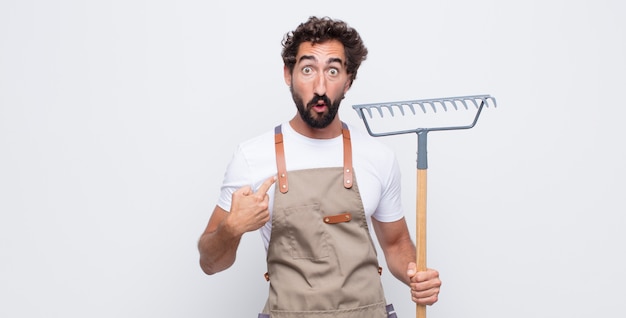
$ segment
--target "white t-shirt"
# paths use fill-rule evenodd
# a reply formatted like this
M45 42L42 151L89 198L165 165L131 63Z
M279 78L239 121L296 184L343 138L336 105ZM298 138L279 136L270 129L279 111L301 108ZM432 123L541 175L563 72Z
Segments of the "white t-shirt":
M368 222L370 217L382 222L391 222L399 220L404 216L401 201L401 179L399 167L394 152L388 147L366 133L349 124L353 155L353 167ZM230 210L233 192L243 186L250 185L255 191L269 177L277 174L274 140L274 130L272 130L239 144L226 170L217 204L226 211ZM332 139L314 139L306 137L294 131L288 123L283 123L282 127L287 171L327 167L341 167L343 163L343 140L342 135ZM259 230L267 251L271 231L271 220ZM272 211L275 186L272 186L268 192L270 200L270 215Z

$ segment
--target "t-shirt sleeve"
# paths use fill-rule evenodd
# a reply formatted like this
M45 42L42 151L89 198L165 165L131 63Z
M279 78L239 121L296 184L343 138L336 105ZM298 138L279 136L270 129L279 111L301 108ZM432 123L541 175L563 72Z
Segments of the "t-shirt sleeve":
M404 217L404 213L402 205L401 188L401 174L398 162L393 154L389 160L389 164L386 165L387 169L381 174L382 190L380 201L373 216L377 220L383 222L392 222L400 220Z
M226 211L230 211L232 198L232 194L238 189L246 185L250 185L250 180L248 179L250 175L250 167L242 150L241 146L238 146L229 163L224 174L222 185L220 189L220 193L217 204L219 206Z

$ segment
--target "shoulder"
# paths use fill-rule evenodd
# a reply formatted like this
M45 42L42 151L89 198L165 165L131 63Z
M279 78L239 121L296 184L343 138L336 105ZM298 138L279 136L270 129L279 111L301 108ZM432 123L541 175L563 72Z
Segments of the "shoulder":
M225 183L231 183L235 186L247 185L263 179L275 172L274 132L275 130L271 129L241 142L237 145L236 149L227 168L225 179Z
M376 161L381 162L384 164L389 164L396 160L395 153L388 145L383 143L380 139L370 135L363 129L357 126L351 124L347 124L349 129L354 152L367 158L371 161Z
M247 139L239 143L236 148L235 157L238 157L238 160L243 161L248 165L252 166L256 166L260 164L260 162L265 162L269 160L273 161L274 155L274 128L265 131L253 137Z
M273 144L274 140L274 128L270 129L272 130L267 130L257 135L247 139L239 143L238 146L239 149L244 149L253 151L261 147L265 147L269 143Z

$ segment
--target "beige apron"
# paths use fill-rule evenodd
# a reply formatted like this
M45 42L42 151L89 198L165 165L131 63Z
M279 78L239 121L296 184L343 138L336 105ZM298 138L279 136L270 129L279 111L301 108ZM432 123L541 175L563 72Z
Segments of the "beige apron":
M261 317L282 318L320 318L325 317L348 318L378 318L395 317L392 306L386 304L380 277L380 269L375 248L370 235L359 191L352 170L352 155L349 131L344 123L343 135L344 151L344 167L321 168L291 171L286 174L281 127L276 127L276 152L278 172L272 219L272 228L267 257L268 272L265 277L270 281L269 296Z

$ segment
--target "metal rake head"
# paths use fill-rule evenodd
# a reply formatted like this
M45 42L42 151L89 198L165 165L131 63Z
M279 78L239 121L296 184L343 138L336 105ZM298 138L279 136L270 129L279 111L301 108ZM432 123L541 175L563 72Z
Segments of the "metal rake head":
M391 102L353 105L359 116L364 122L369 134L373 136L384 136L429 131L466 129L474 127L483 108L491 106L496 107L496 99L489 95L473 95L471 96L463 96ZM384 117L394 117L398 113L403 117L416 117L405 120L400 124L398 120L394 120L394 129L384 126ZM415 129L417 119L420 125ZM374 132L381 129L385 132ZM398 126L407 128L396 129Z

